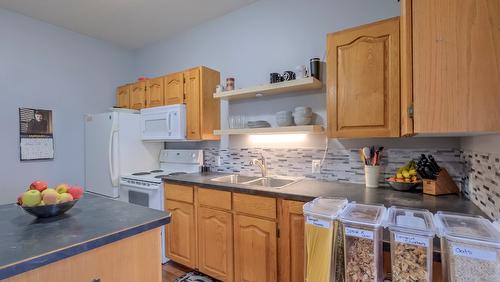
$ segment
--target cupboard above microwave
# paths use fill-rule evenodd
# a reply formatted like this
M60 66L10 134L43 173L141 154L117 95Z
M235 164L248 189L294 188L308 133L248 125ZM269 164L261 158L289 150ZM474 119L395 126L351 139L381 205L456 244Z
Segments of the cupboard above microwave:
M177 141L186 140L186 106L183 104L171 105L141 109L141 136L143 141Z

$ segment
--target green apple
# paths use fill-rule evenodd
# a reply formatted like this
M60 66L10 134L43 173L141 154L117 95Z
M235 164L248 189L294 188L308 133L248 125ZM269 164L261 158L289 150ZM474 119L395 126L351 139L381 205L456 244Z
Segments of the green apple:
M73 196L71 194L67 193L63 193L59 195L61 196L61 197L59 202L62 203L73 201Z
M45 206L45 202L43 200L37 205L40 206Z
M41 193L37 190L30 190L26 192L25 192L22 197L22 202L24 206L33 207L38 205L41 201Z
M66 193L68 191L69 187L69 185L64 183L62 184L57 185L56 190L59 194Z

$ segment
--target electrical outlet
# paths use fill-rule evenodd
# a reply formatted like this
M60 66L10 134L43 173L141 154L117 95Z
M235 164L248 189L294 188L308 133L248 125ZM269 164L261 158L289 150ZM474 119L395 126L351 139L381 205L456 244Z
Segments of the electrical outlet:
M217 166L222 166L222 157L221 156L217 156Z
M320 173L321 169L321 160L312 160L312 172L313 174L318 173Z

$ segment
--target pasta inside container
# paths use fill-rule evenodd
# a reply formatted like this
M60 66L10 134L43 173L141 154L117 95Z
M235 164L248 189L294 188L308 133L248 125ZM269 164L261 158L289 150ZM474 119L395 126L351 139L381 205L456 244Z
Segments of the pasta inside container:
M433 240L435 233L435 228L432 214L427 210L392 207L388 210L388 216L387 225L390 231L391 245L391 263L392 281L398 282L415 281L432 281L433 245Z
M435 216L441 239L441 248L443 268L443 273L446 280L455 282L496 281L500 281L500 233L491 222L479 216L442 212L438 212Z
M343 198L317 198L310 202L305 204L303 208L305 220L306 273L305 281L318 282L343 281L343 256L339 261L337 254L338 244L343 244L339 240L338 232L339 228L338 216L347 204L347 199Z

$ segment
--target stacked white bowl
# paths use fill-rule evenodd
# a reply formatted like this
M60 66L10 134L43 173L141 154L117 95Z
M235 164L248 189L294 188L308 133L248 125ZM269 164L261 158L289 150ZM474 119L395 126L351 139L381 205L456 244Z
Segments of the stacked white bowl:
M296 125L307 125L311 124L313 116L312 108L308 107L304 107L300 106L302 107L296 107L294 110L293 115L294 121Z
M292 112L290 111L281 111L276 113L276 119L277 125L281 127L294 125L293 124L293 119Z

